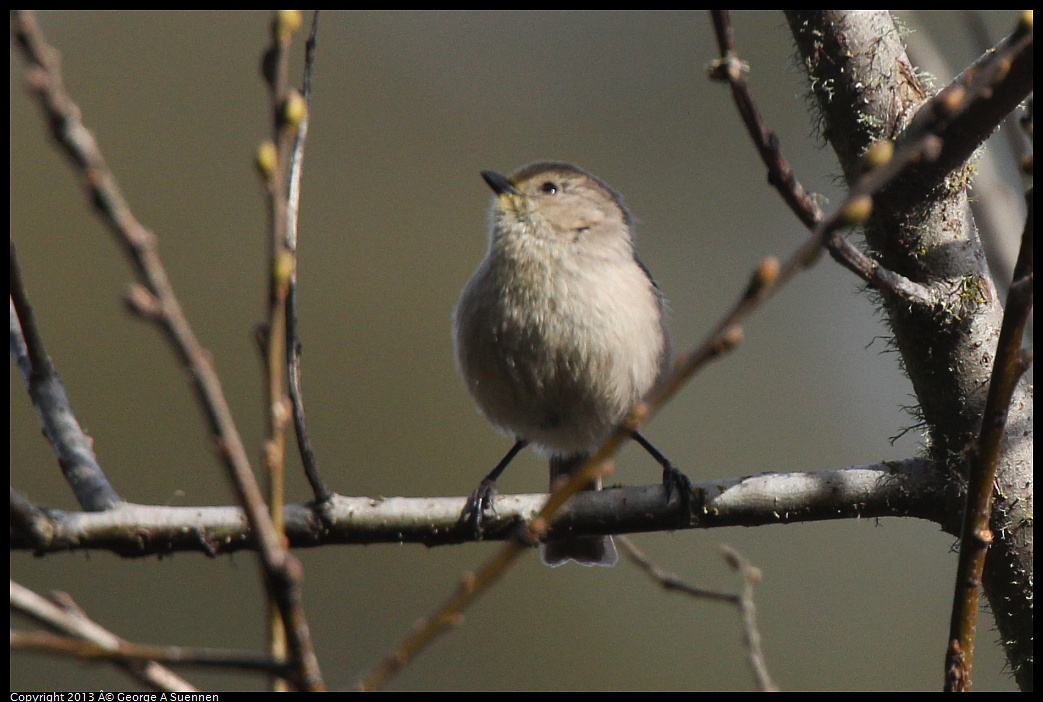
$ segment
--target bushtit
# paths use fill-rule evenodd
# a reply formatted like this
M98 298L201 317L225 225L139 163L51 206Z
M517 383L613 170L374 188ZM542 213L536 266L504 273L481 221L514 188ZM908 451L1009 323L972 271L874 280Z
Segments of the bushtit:
M529 443L550 456L551 490L558 479L573 472L604 442L630 410L658 382L669 361L669 342L661 293L635 251L631 216L618 195L598 178L573 165L559 162L536 162L506 177L490 170L481 174L495 194L491 207L488 251L463 291L454 315L455 353L467 386L485 416L496 426L518 438L516 444L473 494L467 507L479 532L483 512L492 506L496 479L514 456ZM550 566L572 560L589 565L614 566L618 557L610 536L568 537L544 544L541 558ZM636 433L635 438L663 464L668 500L672 486L689 487L688 480Z

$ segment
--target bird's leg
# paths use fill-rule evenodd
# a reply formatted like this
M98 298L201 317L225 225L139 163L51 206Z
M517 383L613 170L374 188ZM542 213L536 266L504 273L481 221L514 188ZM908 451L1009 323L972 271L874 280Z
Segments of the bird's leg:
M496 493L496 481L517 454L528 445L528 441L519 438L507 453L482 481L468 499L461 517L471 524L477 539L481 539L483 531L482 523L487 510L495 514L494 501Z
M695 506L691 480L683 472L678 469L641 434L637 431L630 432L634 440L648 452L663 468L663 483L668 503L676 489L682 502L691 516Z

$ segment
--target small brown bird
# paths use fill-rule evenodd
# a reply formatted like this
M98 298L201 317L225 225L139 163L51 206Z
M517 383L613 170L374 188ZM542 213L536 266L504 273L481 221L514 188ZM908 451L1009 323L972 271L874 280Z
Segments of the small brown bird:
M536 162L506 177L488 170L481 174L493 192L487 253L465 287L453 318L456 358L470 392L489 422L518 438L513 447L473 494L468 508L478 531L483 513L492 506L496 479L513 457L528 444L549 455L552 490L558 477L572 473L608 438L632 407L656 385L669 363L670 347L662 294L636 254L632 220L619 195L598 178L573 165L560 162ZM618 557L611 536L567 537L543 545L542 560L552 566L571 560L587 565L614 566ZM663 464L668 499L675 485L691 496L689 481L635 431L635 439Z

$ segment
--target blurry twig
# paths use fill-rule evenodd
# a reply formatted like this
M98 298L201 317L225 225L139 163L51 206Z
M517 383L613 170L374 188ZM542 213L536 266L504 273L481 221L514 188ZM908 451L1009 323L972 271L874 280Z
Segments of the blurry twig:
M125 642L121 639L91 620L74 604L68 596L61 593L52 593L50 600L11 580L10 585L10 607L12 612L22 614L55 631L90 642L104 650L115 651ZM152 688L167 691L196 691L195 687L165 667L152 661L131 661L123 659L115 661L136 679ZM16 646L12 640L12 650Z
M630 561L639 567L654 581L665 590L678 592L698 598L712 600L734 605L739 605L739 595L711 590L692 585L684 581L677 575L664 571L628 538L624 536L615 536L616 541L623 549Z
M267 173L271 232L270 247L269 307L265 338L266 405L268 421L264 455L265 472L269 477L269 505L274 527L281 540L284 534L286 424L290 416L290 403L285 388L289 340L294 340L288 329L287 301L296 266L295 249L297 230L300 183L308 120L308 107L300 94L288 86L288 49L303 20L298 10L278 10L273 13L271 44L263 57L264 74L270 90L275 167ZM324 689L320 671L302 604L302 574L299 562L286 551L282 557L293 566L286 570L277 587L269 587L270 613L269 621L270 651L274 658L292 657L298 663L299 681L305 689ZM309 50L306 76L313 68L314 51ZM276 681L275 688L285 692L283 681ZM313 24L310 46L314 47L314 33L317 25Z
M267 318L262 333L263 402L266 430L262 464L267 481L269 508L274 529L279 539L284 539L285 471L285 438L288 405L283 389L286 334L286 295L295 260L286 247L286 229L289 225L286 181L290 147L306 114L299 94L288 88L289 47L301 21L300 10L275 10L271 19L271 42L262 59L263 74L269 89L274 166L267 173L269 227L269 288ZM277 601L278 592L271 586L268 590L268 649L272 656L282 658L288 654L287 634ZM290 688L282 678L274 678L271 683L276 692L286 692ZM299 581L283 581L288 593L300 588Z
M737 595L707 589L686 583L675 575L664 571L635 546L634 542L625 536L616 536L615 541L624 551L629 559L664 589L682 593L696 598L727 603L736 607L743 622L743 640L753 676L761 693L779 692L768 671L768 667L760 647L760 633L757 628L756 609L753 603L753 586L760 581L760 570L729 546L721 546L721 553L743 581L741 592Z
M742 577L742 586L738 604L741 614L743 626L743 634L749 662L760 692L778 691L767 669L760 643L760 634L756 622L756 610L753 598L753 588L761 579L761 571L751 564L730 546L722 545L721 551L728 563Z
M768 672L760 644L760 634L756 624L756 610L753 598L753 588L761 580L761 571L747 561L732 547L723 544L720 549L727 562L741 577L742 585L740 594L724 593L691 585L673 574L664 571L652 561L627 537L616 536L616 544L621 546L629 559L665 590L678 592L702 599L708 599L727 603L736 607L741 615L744 642L749 663L760 691L778 691Z
M21 631L12 629L10 633L10 647L12 651L17 650L51 653L83 660L104 660L125 664L133 664L137 662L153 662L171 665L188 665L203 668L267 672L286 676L289 670L287 665L274 660L268 655L247 651L147 644L137 644L119 639L113 647L72 637L37 631Z

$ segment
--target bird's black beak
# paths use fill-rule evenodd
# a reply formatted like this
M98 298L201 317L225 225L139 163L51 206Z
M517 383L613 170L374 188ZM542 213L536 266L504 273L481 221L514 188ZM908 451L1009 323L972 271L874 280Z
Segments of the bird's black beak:
M481 171L481 175L489 186L497 195L510 194L517 194L518 190L506 177L494 171L489 170Z

